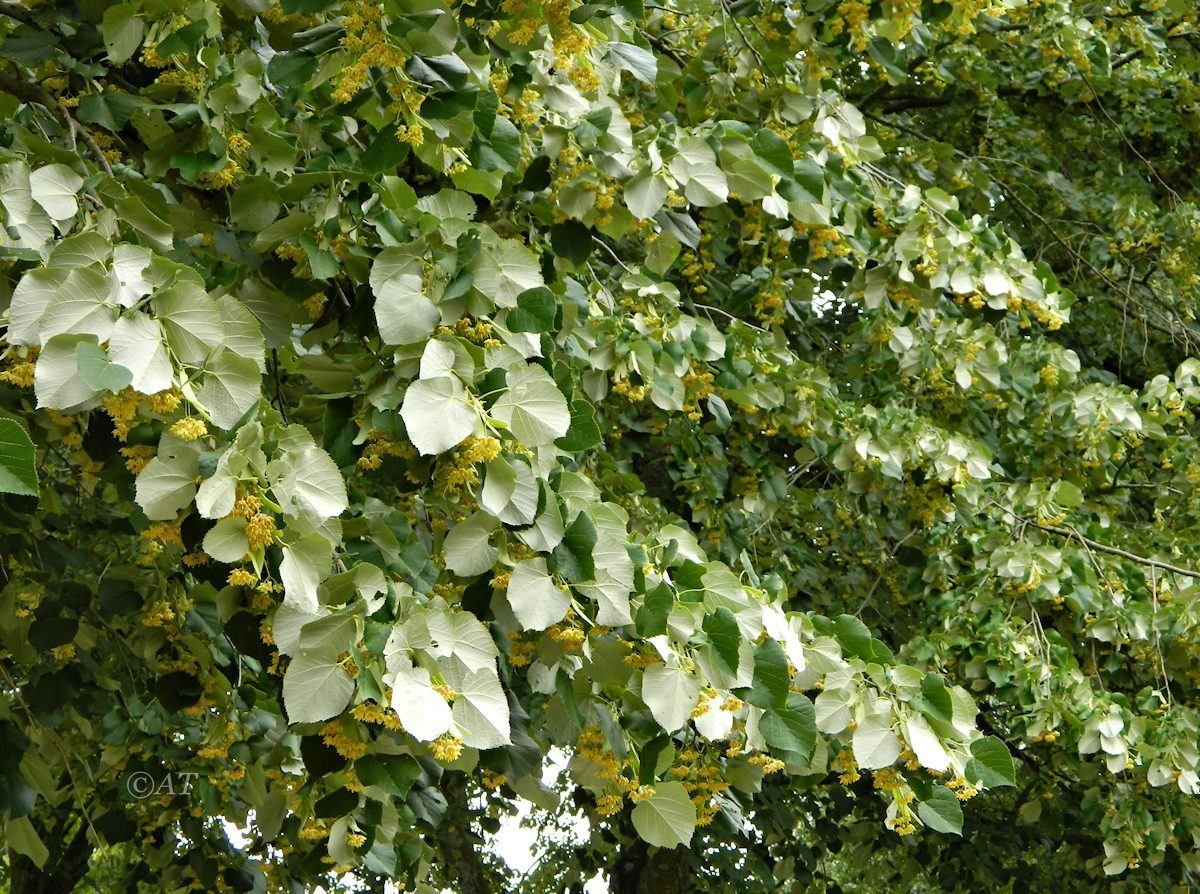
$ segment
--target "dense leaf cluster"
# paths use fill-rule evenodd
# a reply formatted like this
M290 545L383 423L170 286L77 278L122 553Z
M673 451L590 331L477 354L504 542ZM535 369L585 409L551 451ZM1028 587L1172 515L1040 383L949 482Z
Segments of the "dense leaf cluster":
M0 805L12 892L70 890L97 851L147 890L278 891L357 880L481 892L516 884L479 844L523 800L565 835L522 883L530 890L566 891L602 871L615 891L1060 889L1064 877L1129 891L1186 889L1200 867L1198 508L1196 309L1200 224L1194 193L1198 13L1182 0L1093 4L1065 0L659 3L138 0L0 7L0 585ZM547 760L568 762L560 785L541 782Z

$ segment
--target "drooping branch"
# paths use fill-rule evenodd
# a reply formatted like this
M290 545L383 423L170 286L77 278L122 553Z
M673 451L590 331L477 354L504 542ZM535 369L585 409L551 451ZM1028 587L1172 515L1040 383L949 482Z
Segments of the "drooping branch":
M66 129L73 149L76 137L81 138L105 173L112 177L113 171L102 150L88 129L79 123L64 105L48 90L40 85L27 82L8 74L0 74L0 91L7 92L27 102L35 103L44 107L61 122Z
M1042 523L1033 518L1015 513L993 500L993 504L1018 521L1043 531L1071 540L1075 540L1095 551L1117 556L1145 566L1200 580L1200 572L1155 559L1139 555L1123 549L1098 542L1081 534L1078 530L1072 527L1067 528Z

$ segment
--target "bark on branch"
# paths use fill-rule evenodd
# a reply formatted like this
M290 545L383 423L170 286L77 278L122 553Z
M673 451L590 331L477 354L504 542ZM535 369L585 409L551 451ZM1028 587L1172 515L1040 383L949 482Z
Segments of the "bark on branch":
M48 90L40 85L27 82L8 74L0 74L0 91L9 93L27 102L35 103L42 106L60 121L67 132L72 149L74 149L76 137L81 138L105 173L112 177L113 171L102 150L88 129L79 123L64 105Z
M1015 519L1034 528L1072 540L1076 540L1095 551L1117 556L1145 566L1200 580L1200 572L1133 553L1126 550L1101 543L1083 535L1073 527L1067 528L1041 523L1035 519L1017 514L993 501L993 503Z

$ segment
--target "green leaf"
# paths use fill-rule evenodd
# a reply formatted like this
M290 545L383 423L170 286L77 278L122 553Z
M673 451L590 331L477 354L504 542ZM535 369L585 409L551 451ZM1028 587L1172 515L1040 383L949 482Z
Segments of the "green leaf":
M718 660L718 664L731 675L737 675L739 663L739 650L742 639L736 618L728 608L720 607L704 616L702 627Z
M348 704L355 687L354 681L338 662L339 652L334 648L327 647L319 650L306 650L293 657L284 675L283 684L283 700L289 723L309 723L327 720L340 714Z
M872 59L879 63L893 83L901 83L907 78L907 70L903 53L897 51L897 47L889 40L883 37L874 37L868 45L868 52Z
M814 158L806 155L794 163L794 183L803 192L793 200L819 204L823 201L825 186L824 170Z
M506 598L524 631L541 631L562 620L570 609L571 596L569 591L555 584L547 569L546 559L540 557L519 562L512 570L506 593Z
M559 309L559 298L546 287L538 287L522 293L518 297L516 307L508 311L505 324L513 332L549 332L553 330Z
M975 740L971 744L972 758L966 763L965 776L969 782L990 788L1015 785L1015 769L1011 755L1005 744L998 738L987 736Z
M789 691L784 707L767 710L759 721L759 728L765 742L773 749L795 754L799 763L807 763L811 758L815 747L817 731L814 705L805 695Z
M386 344L401 345L424 341L433 333L441 319L440 311L423 292L423 266L420 258L414 255L406 248L385 248L373 261L370 276L370 286L376 298L375 313L380 336Z
M571 405L571 422L567 434L555 440L555 445L562 450L573 453L578 453L592 448L602 443L602 436L595 420L594 409L590 402L583 400L572 400Z
M665 581L660 581L658 585L648 591L636 617L636 630L639 637L648 638L666 633L669 615L675 604L674 593Z
M95 391L119 392L132 382L132 374L129 369L111 362L107 353L103 348L91 342L81 341L76 346L76 357L78 372L81 378Z
M228 564L235 563L241 560L250 549L246 533L247 523L246 519L239 517L231 517L219 521L205 536L203 542L203 551L216 560Z
M577 220L568 220L550 227L551 246L555 254L577 266L582 265L590 256L594 248L591 229Z
M647 170L640 173L625 182L622 195L627 208L637 219L644 220L653 217L663 206L669 191L666 180L660 175L654 174Z
M33 171L30 178L30 186L32 197L54 221L60 221L74 216L78 210L78 204L75 196L83 184L83 178L70 168L61 164L52 164Z
M890 649L880 641L872 637L867 627L858 619L850 615L843 614L836 619L834 623L836 637L847 654L871 662L887 665L895 665L895 658Z
M175 519L180 509L190 504L195 496L199 474L199 455L196 449L184 444L165 442L136 479L136 501L151 520Z
M266 74L271 83L280 87L299 89L316 73L318 61L311 53L302 51L277 53L272 56L267 66Z
M117 320L109 339L108 358L111 362L130 371L132 388L143 394L152 394L169 389L174 381L174 371L165 345L163 328L158 320L143 313L124 314Z
M14 853L24 855L36 866L40 869L44 866L49 856L49 851L38 834L29 818L25 816L21 816L7 820L5 827L5 837L9 846Z
M699 679L682 668L657 664L649 667L644 671L642 686L642 698L650 710L652 715L665 732L672 733L684 726L698 702L701 686Z
M35 450L34 445L25 429L14 420L0 418L0 492L25 496L38 496L38 481L35 464Z
M523 292L545 285L538 260L525 246L511 239L503 239L497 244L485 244L473 262L470 269L474 277L474 286L482 294L501 307L514 307Z
M100 342L108 340L113 329L117 310L109 301L112 290L112 281L108 276L94 268L78 268L70 271L40 317L40 334L43 341L58 335L90 335Z
M852 742L855 760L859 767L866 769L878 769L890 766L895 762L902 750L902 744L899 738L891 728L890 716L868 715L859 721L855 729Z
M963 822L963 815L959 801L949 789L943 786L935 786L929 797L919 803L917 813L922 822L931 829L938 832L961 835Z
M538 481L529 463L519 459L500 456L487 464L484 486L478 497L479 505L507 525L522 526L532 524L538 511L539 495Z
M480 171L498 171L509 173L519 170L521 159L520 133L512 122L502 116L496 116L493 120L493 125L490 135L477 134L471 146L469 158L473 167Z
M451 90L460 90L466 85L469 74L468 66L457 56L451 53L437 56L414 55L407 65L407 72L413 79L422 83Z
M586 511L581 511L566 529L561 543L555 552L560 564L560 573L571 580L584 581L593 579L596 575L596 565L593 554L598 541L598 532L594 522Z
M288 515L300 515L320 521L340 515L349 506L345 481L339 469L326 452L316 444L310 432L301 425L291 424L278 440L276 457L265 469L277 501Z
M38 358L35 370L35 393L39 408L47 407L63 410L83 405L97 397L99 393L78 376L78 363L77 346L82 343L91 343L91 336L77 335L58 335L46 342Z
M695 828L697 816L696 806L681 782L669 781L654 785L654 794L638 803L631 813L631 820L639 836L646 842L655 847L672 848L689 845Z
M133 4L120 4L107 7L102 18L102 29L104 40L110 63L119 64L129 60L141 43L145 30L144 22L137 16L137 6Z
M443 545L446 567L455 574L463 577L480 574L492 568L498 557L498 550L489 544L490 533L499 526L499 522L487 513L480 511L452 527L446 537Z
M928 673L922 679L920 695L910 700L910 705L930 717L941 722L949 724L953 722L953 702L950 693L941 677L936 674Z
M769 128L761 128L755 134L751 141L751 146L757 156L765 165L769 171L784 177L791 177L795 167L792 150L787 140Z
M407 387L400 411L409 439L422 455L436 455L452 449L475 431L479 419L469 400L466 390L457 378L442 376L437 378L418 380Z
M196 392L198 399L208 411L216 425L225 430L232 430L246 413L257 404L261 395L261 373L253 358L243 356L230 347L223 347L206 363L203 383Z
M381 789L390 795L403 798L411 788L413 783L420 777L422 770L416 760L407 755L368 754L354 762L355 775L366 786L373 786Z
M311 234L306 232L299 235L298 242L305 251L313 278L321 280L329 279L337 275L340 270L336 259L332 253L319 247Z
M689 202L699 207L710 207L724 203L728 197L728 184L724 173L718 166L716 156L707 142L699 136L689 136L680 143L678 152L670 164L670 172L684 185L684 193Z
M621 69L630 73L642 83L653 86L657 76L657 60L651 52L641 47L631 44L618 41L609 41L606 49L608 57Z
M208 30L208 21L203 19L177 29L165 38L157 45L156 50L159 56L164 59L174 55L181 55L190 56L195 52Z
M494 664L481 670L470 670L457 654L442 664L444 678L457 694L452 707L453 720L461 732L462 742L469 747L483 749L502 747L511 743L511 722L507 697L498 677Z
M570 426L571 416L565 399L552 378L541 366L530 364L509 371L507 378L507 389L492 407L491 415L508 425L512 432L525 446L534 447L549 445L557 438L566 434Z
M745 698L751 704L764 709L786 706L791 682L788 659L781 645L773 639L767 638L754 647L754 673L751 687Z

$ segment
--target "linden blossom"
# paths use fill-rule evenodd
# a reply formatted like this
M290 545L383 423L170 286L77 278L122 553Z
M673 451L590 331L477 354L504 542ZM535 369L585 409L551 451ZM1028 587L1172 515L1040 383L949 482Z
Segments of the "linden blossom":
M0 723L0 820L11 890L118 889L130 877L164 890L228 885L265 891L353 886L554 892L602 881L615 891L739 886L750 894L794 887L887 890L1059 888L1185 888L1200 862L1187 830L1200 827L1193 493L1200 471L1193 421L1200 383L1192 314L1200 257L1189 109L1197 98L1192 6L887 2L678 4L515 0L467 7L289 0L283 4L31 4L4 7L0 181L0 677L15 701ZM582 820L578 835L541 835L527 862L506 866L493 851L521 810L541 831ZM201 762L186 794L159 788L182 747Z

